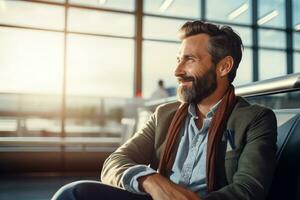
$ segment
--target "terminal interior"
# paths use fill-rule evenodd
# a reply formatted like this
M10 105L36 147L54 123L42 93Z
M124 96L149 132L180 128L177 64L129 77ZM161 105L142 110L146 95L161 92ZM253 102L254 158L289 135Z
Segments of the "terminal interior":
M268 200L285 199L300 199L300 41L300 0L130 0L0 0L0 200L49 200L57 190L65 184L77 180L100 180L101 168L105 159L115 150L141 128L158 105L176 101L177 80L174 76L177 56L181 41L178 37L178 29L187 21L200 20L231 26L242 38L244 45L243 57L233 84L236 89L236 94L244 97L250 102L267 106L275 112L278 124L277 153L277 167ZM167 96L155 98L152 94L158 87L159 80L163 80Z

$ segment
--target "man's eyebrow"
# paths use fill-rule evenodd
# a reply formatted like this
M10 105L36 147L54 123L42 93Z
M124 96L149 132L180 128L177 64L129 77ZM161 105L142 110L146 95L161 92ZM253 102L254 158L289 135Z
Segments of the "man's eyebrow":
M186 54L181 57L183 58L191 58L189 57L195 58L199 58L195 55L191 54Z
M179 53L176 58L178 60L191 58L196 59L200 59L200 57L196 55L192 54L186 54L182 56L181 57Z

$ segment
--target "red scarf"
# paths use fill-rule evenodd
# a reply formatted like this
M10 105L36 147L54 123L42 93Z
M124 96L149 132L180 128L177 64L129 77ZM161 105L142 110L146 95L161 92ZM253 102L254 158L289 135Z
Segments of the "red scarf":
M217 165L216 165L219 154L219 149L223 134L226 128L226 124L229 117L236 103L236 97L234 93L234 88L231 84L226 93L216 111L211 122L208 133L206 164L207 192L211 192L218 189L217 186ZM173 165L174 159L172 156L172 152L174 151L175 145L181 129L184 124L188 111L188 103L182 103L177 110L175 114L169 127L167 136L166 141L167 139L166 145L161 157L158 170L160 174L166 176L168 171L170 171Z

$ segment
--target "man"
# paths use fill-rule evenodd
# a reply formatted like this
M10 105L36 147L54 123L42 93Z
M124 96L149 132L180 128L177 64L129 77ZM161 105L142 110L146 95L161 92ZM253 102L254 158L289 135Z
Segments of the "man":
M169 96L164 86L164 84L163 80L159 80L158 83L158 87L152 94L150 98L151 100L155 100L159 99L166 98Z
M136 199L173 200L182 199L197 200L201 199L210 200L240 200L265 199L270 185L275 166L276 138L276 119L272 111L257 105L250 105L244 98L234 96L234 88L231 84L235 77L242 55L242 42L239 36L229 27L216 25L199 21L185 23L180 30L182 43L178 57L178 63L175 73L179 83L178 94L180 102L172 103L159 106L144 127L135 134L132 138L110 155L104 164L101 176L103 184L97 183L78 182L67 186L61 190L61 196L72 196L73 199L83 197L94 199L123 199ZM107 185L124 188L128 191L115 188Z

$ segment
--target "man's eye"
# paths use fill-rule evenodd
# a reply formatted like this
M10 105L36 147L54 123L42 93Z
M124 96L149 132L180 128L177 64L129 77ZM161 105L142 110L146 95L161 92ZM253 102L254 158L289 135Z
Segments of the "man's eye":
M187 57L187 62L193 62L195 60L191 57L189 57L188 59Z

